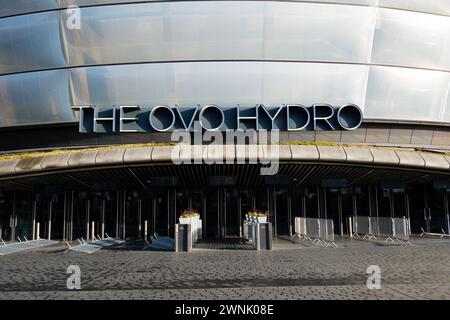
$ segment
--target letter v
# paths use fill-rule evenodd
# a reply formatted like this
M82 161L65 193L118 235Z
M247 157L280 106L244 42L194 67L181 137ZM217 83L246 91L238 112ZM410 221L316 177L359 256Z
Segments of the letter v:
M194 120L199 108L198 106L196 107L191 119L190 118L189 125L187 126L185 121L177 105L175 108L181 120L185 130L187 131L191 128L194 121Z

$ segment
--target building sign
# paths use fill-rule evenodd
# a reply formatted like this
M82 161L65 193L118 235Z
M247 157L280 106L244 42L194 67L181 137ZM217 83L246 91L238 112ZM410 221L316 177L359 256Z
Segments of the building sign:
M338 107L327 104L316 104L306 107L299 104L289 104L276 107L268 107L261 104L251 107L244 107L240 106L225 107L212 104L203 106L185 107L161 105L152 107L135 105L109 106L73 106L72 108L79 111L79 132L86 132L166 132L178 129L192 132L196 121L205 131L245 130L249 129L262 130L298 131L303 130L354 130L361 125L363 118L362 110L354 104L346 104Z

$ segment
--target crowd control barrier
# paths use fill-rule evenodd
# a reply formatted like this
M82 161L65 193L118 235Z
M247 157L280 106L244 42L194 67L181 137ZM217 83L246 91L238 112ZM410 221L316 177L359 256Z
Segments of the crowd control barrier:
M332 219L307 218L301 217L295 217L295 236L299 237L302 240L309 240L316 244L324 244L327 246L333 246L337 247L334 241L334 224Z
M395 242L406 243L412 245L409 241L410 237L410 227L409 229L410 220L405 217L401 218L379 217L356 216L351 218L352 222L351 224L352 228L352 237L359 237L363 236L363 239L373 240L377 240L377 237L385 238L385 242Z

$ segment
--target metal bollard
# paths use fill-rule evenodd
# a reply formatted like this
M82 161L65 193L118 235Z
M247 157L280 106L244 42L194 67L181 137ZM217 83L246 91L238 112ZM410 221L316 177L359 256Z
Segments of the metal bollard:
M146 219L144 222L144 239L147 240L148 232L148 223Z
M40 224L38 221L36 224L36 239L39 240L40 238Z
M190 224L176 224L175 227L175 250L176 252L185 251L191 251L192 249L193 238L192 229L192 225Z
M269 223L257 223L256 226L255 239L256 249L257 251L264 250L272 250L272 225L269 221Z
M353 237L352 222L352 217L350 216L349 215L348 220L349 234L352 239Z

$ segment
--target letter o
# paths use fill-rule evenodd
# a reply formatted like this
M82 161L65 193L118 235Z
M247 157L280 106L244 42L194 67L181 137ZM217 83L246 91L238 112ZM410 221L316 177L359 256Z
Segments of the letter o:
M207 105L203 108L202 109L199 114L199 122L202 128L203 128L208 131L215 131L219 129L223 124L225 120L225 117L223 111L216 105L212 105L214 104L210 105ZM209 128L205 127L203 123L203 119L202 119L206 110L210 109L213 108L214 108L220 112L220 114L221 120L219 125L218 125L214 128Z
M167 106L163 105L159 105L161 106L157 106L152 109L149 116L149 120L151 127L155 130L160 132L164 132L169 130L174 126L175 122L175 114L171 108ZM161 110L167 110L169 111L172 118L170 125L165 128L160 129L154 122L153 119L158 117L155 117L155 113L160 113L165 112ZM157 111L160 110L159 112Z
M363 114L361 110L357 105L351 104L347 104L342 106L338 109L337 116L337 120L339 124L343 129L348 130L354 130L358 128L361 124L363 119Z

